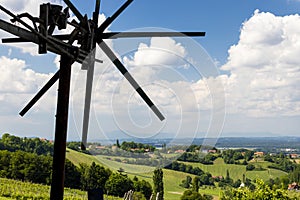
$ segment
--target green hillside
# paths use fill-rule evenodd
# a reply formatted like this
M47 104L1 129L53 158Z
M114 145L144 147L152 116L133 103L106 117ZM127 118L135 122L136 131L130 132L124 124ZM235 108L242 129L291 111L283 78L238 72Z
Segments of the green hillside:
M246 171L246 166L242 165L229 164L225 164L222 158L219 158L214 161L214 165L205 165L200 163L196 163L184 162L183 163L191 165L194 167L198 167L202 169L203 171L211 173L214 176L221 176L225 177L226 176L226 172L228 169L231 178L235 180L239 179L243 180L242 179L244 173L248 179L249 178L253 180L258 178L263 180L265 181L271 179L269 178L273 178L280 177L286 175L286 173L280 170L274 169L267 169L267 166L271 164L272 163L262 161L260 162L253 162L254 165L263 167L266 170L260 171Z
M107 156L93 156L80 153L70 149L68 149L67 158L71 161L76 164L83 163L88 163L95 162L109 168L114 171L116 171L120 168L123 168L126 173L131 177L137 176L140 179L144 179L152 184L152 172L154 169L154 167L144 166L139 165L125 164L118 162L109 160L105 158ZM167 200L171 199L173 200L180 199L180 197L185 190L181 187L179 185L183 179L185 179L188 175L194 178L194 176L186 173L170 170L164 169L164 176L165 198ZM215 196L219 196L220 189L218 188L211 189L207 188L204 192Z
M215 160L213 165L206 165L199 163L183 162L183 163L197 167L201 168L203 171L211 173L214 176L226 176L226 171L228 170L231 178L235 180L242 179L243 174L245 174L247 178L253 179L259 178L265 180L272 178L280 177L286 175L286 173L282 171L274 169L267 169L267 166L271 163L262 161L258 162L253 162L253 165L260 166L266 170L260 171L246 171L246 165L225 164L222 158L219 158ZM88 155L68 149L67 158L77 165L80 163L85 163L89 164L95 162L109 168L114 171L116 171L121 168L131 177L136 176L140 179L143 179L151 183L152 183L152 172L154 169L154 167L129 164L118 162L107 159L107 156L96 156ZM165 197L167 199L173 199L171 200L179 199L182 194L185 190L179 186L182 180L188 176L194 177L193 175L181 172L170 170L164 169L164 175ZM221 190L219 188L210 186L211 187L205 186L207 187L200 188L201 193L204 193L212 195L217 199L218 196Z

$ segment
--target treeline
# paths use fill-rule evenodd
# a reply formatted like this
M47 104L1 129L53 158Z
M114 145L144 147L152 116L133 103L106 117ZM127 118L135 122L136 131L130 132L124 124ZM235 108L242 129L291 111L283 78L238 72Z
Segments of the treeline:
M254 154L254 151L249 150L245 149L238 149L234 150L230 149L222 152L222 157L225 163L228 164L240 164L247 165L248 161L249 161L253 158Z
M267 153L264 157L264 160L273 163L267 167L269 168L278 169L290 173L288 172L292 172L297 166L297 164L291 161L289 157L285 156L282 152L281 154L271 156L268 154Z
M47 152L48 149L53 150L53 146L49 141L36 138L31 139L25 138L21 138L7 134L4 134L0 141L0 177L49 185L51 183L52 159L51 152ZM133 190L138 193L141 197L149 199L152 193L152 188L149 182L143 180L139 180L135 177L132 181L128 176L121 173L114 173L109 169L96 164L94 162L89 166L85 164L82 164L78 167L68 160L66 160L65 167L65 187L86 190L97 189L101 189L105 194L109 194L115 196L123 197L124 193L128 192L129 190Z
M90 149L89 152L91 154L96 155L100 155L113 156L118 157L135 158L149 158L151 157L147 154L138 152L126 151L119 149L114 149L114 150L106 148L107 149Z
M83 164L78 167L73 164L67 159L65 167L65 187L85 190L96 189L100 188L106 193L114 196L118 196L122 197L127 191L132 190L142 193L145 197L150 197L152 193L152 189L151 184L143 180L139 181L136 177L133 181L124 174L114 173L112 171L94 163L90 166ZM49 185L51 183L52 157L47 155L39 155L22 151L10 152L6 150L2 150L0 153L0 177L24 181Z
M88 190L99 189L103 191L103 193L115 196L123 197L125 193L129 191L129 190L133 190L140 193L145 198L149 199L152 193L152 188L149 182L142 180L141 181L136 177L130 179L127 175L120 173L114 173L110 170L102 166L98 165L93 162L90 167L84 164L81 164L79 170L81 173L81 189Z
M24 152L22 151L10 152L6 150L2 150L0 153L0 177L5 178L27 181L35 183L50 184L50 177L52 166L52 157L43 155L39 156L37 154Z
M207 172L206 173L198 167L194 167L190 165L185 165L187 164L176 162L178 161L174 161L173 163L165 167L167 169L176 170L174 171L179 171L195 175L199 177L201 185L214 185L214 179L213 179L211 174Z
M153 152L155 151L155 147L151 145L147 144L132 142L134 141L128 142L125 141L120 145L117 139L117 143L116 145L120 148L125 151L129 151L141 153L148 152Z
M219 158L217 157L222 157L225 163L228 164L238 164L247 165L249 160L250 161L253 157L254 155L254 151L249 150L245 149L241 149L231 150L233 149L226 150L221 153L218 149L211 147L202 147L200 144L199 146L195 145L192 145L188 148L187 148L186 152L181 155L178 159L178 161L191 162L195 162L204 164L208 165L212 165L215 159ZM199 152L202 150L205 152L207 151L208 153Z
M38 155L53 155L53 145L50 141L43 139L45 140L38 138L22 138L5 133L0 140L0 150L7 150L13 152L18 151L18 150L37 154Z
M207 154L204 156L201 154L193 152L185 152L177 159L178 161L191 162L196 162L208 165L212 165L214 160L218 158L220 156L211 153Z
M0 153L0 178L6 178L37 183L50 185L51 181L52 161L52 157L48 155L38 155L34 153L30 153L22 151L11 152L7 150L2 150ZM70 161L66 160L66 166L65 183L66 187L75 188L80 188L79 181L80 183L80 176L78 175L78 171L75 165L73 165Z

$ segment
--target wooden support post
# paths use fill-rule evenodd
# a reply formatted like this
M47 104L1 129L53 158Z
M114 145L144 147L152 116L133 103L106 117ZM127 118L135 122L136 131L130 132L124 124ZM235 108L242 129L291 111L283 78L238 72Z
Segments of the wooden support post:
M90 114L90 110L92 94L93 81L94 73L94 67L95 63L94 60L95 56L95 52L96 50L93 51L91 57L92 58L89 62L87 72L86 86L85 103L83 121L82 137L81 150L86 150L87 146L87 138Z
M51 200L63 200L64 190L65 163L66 151L66 143L67 135L68 119L69 97L70 92L71 70L71 65L75 62L69 57L62 54L60 64L59 80L58 93L57 103L56 124L55 130L54 151L53 160L52 179L50 197Z

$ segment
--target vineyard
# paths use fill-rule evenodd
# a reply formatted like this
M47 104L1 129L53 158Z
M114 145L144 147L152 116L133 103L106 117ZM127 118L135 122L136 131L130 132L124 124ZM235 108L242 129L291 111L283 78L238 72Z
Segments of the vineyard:
M36 184L8 179L6 179L0 178L0 200L8 200L12 199L23 200L48 200L49 198L50 191L50 187L46 185ZM74 189L65 188L64 199L67 200L87 200L87 194L86 192ZM110 200L114 199L115 200L120 200L120 198L108 196L104 199Z

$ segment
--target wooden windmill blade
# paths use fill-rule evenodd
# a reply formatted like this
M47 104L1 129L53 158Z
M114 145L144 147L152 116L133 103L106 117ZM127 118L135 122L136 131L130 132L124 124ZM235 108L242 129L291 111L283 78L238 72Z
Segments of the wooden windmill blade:
M135 80L128 71L122 63L116 56L103 40L104 39L130 38L145 37L171 37L194 36L205 36L205 32L150 32L121 32L103 33L108 26L134 1L132 0L127 0L112 16L107 18L95 31L94 41L97 42L102 50L109 58L137 92L144 101L159 119L163 121L165 118L161 112ZM81 149L86 151L88 129L89 127L90 107L91 101L92 85L94 73L94 63L91 63L87 70L86 91L84 109L84 113L82 131L82 138ZM97 10L97 5L95 13L100 13Z
M107 33L102 33L101 39L111 39L130 38L151 37L204 37L206 33L204 32L111 32Z
M84 16L83 18L83 16L78 10L72 3L71 1L67 0L63 0L66 4L71 10L79 21L83 21Z
M100 0L96 0L95 9L93 16L94 29L92 33L92 41L91 46L92 55L90 55L92 58L88 64L89 65L82 65L83 70L85 67L83 66L87 66L86 84L84 108L83 118L82 131L81 146L81 150L86 150L87 142L87 137L89 125L90 112L91 100L93 83L94 73L95 61L94 63L96 50L93 51L92 49L95 49L96 45L95 36L95 30L98 26L98 20L100 9Z
M92 61L93 62L88 65L88 67L82 67L83 69L87 69L86 90L85 94L84 113L83 119L82 134L81 150L86 150L87 141L87 137L89 125L90 110L91 102L92 89L93 85L94 69L94 62ZM128 0L110 17L108 17L98 28L98 17L100 9L100 1L98 0L96 2L95 11L93 15L94 20L93 18L94 23L96 26L94 30L93 29L92 44L93 49L95 49L96 45L99 41L98 42L99 34L97 33L103 33L108 26L130 5L133 1L134 0ZM92 57L96 58L95 57L95 51L92 52ZM147 96L144 92L144 96Z

